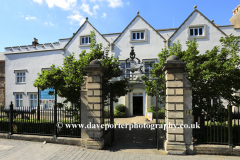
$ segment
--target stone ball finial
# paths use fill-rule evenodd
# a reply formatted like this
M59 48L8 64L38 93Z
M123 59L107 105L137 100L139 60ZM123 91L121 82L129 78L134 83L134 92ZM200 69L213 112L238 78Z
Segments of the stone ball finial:
M88 21L88 17L86 17L87 22Z
M197 5L195 5L194 8L195 10L197 7Z
M101 62L97 59L96 59L92 61L91 61L89 65L90 66L102 66Z
M214 20L211 20L211 22L214 22Z
M139 13L141 12L137 11L137 15L139 15Z
M167 61L172 61L179 60L179 58L175 55L173 55L169 57L168 56Z

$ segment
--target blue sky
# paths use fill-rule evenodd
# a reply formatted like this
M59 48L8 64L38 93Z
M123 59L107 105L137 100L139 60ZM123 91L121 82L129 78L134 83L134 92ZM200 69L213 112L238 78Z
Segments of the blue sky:
M240 4L237 0L183 0L134 0L1 0L0 3L1 8L0 13L1 28L0 33L0 52L4 52L4 47L8 47L26 45L30 45L34 37L38 38L39 43L50 43L57 42L59 39L71 37L78 29L87 16L90 22L101 34L110 33L122 32L135 16L137 11L140 11L140 15L151 25L156 29L173 28L173 19L174 21L174 27L179 27L193 10L193 6L197 4L197 9L202 12L205 16L219 25L231 25L229 20L232 16L232 10Z

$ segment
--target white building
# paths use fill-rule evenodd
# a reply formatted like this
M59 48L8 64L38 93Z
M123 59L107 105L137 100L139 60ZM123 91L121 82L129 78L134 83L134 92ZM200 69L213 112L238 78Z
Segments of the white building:
M122 32L118 33L101 34L98 30L91 25L87 18L85 22L71 38L61 39L58 42L41 44L32 45L8 47L5 48L6 88L6 100L5 105L9 105L11 100L15 106L20 105L28 106L36 102L38 89L33 86L34 80L37 79L37 73L44 69L49 68L53 63L57 66L61 66L64 57L73 52L77 54L84 50L89 51L89 39L90 31L94 30L96 35L95 38L97 44L102 43L106 48L109 44L111 53L119 57L121 63L125 63L125 59L129 58L129 54L131 50L131 46L133 46L137 57L144 63L153 63L157 61L157 56L164 47L172 46L178 39L183 45L183 50L186 50L185 42L194 38L196 38L199 45L199 49L200 53L204 53L206 50L210 50L215 46L220 44L219 39L232 33L236 36L240 36L240 32L239 23L236 19L239 19L240 15L240 4L233 12L233 16L231 19L231 25L219 26L214 23L206 17L198 10L194 6L194 10L178 28L162 29L154 29L147 21L142 18L138 12L136 16ZM145 113L150 106L156 102L154 97L146 95L144 86L141 84L136 84L134 87L132 92L123 97L120 97L118 104L124 104L128 109L128 115L140 114L145 115Z

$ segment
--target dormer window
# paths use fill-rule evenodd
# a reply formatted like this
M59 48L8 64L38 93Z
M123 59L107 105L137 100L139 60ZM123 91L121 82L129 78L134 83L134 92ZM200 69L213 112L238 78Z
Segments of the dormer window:
M201 27L199 28L190 28L190 36L202 36L203 34L203 28Z
M140 32L132 32L132 40L144 40L144 31Z
M81 43L82 45L89 44L90 44L90 37L81 37Z
M130 29L130 43L136 43L143 42L147 42L147 29Z
M86 47L90 46L91 40L90 35L88 34L86 35L80 35L79 42L79 47Z
M192 39L194 38L198 39L207 38L206 33L206 25L204 24L202 25L191 25L187 26L188 30L187 37L188 35L188 39Z

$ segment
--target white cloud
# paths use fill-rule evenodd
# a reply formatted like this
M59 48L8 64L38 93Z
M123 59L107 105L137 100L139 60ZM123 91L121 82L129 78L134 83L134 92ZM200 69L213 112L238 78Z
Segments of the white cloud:
M53 8L55 6L59 7L65 10L68 10L76 6L77 2L77 0L46 0L46 4L47 3L49 8Z
M93 14L94 13L90 12L90 8L88 4L83 3L81 7L80 7L83 11L84 12L90 15L91 17Z
M42 4L43 0L33 0L33 1L38 3L41 4Z
M75 22L79 22L79 25L82 25L84 23L85 19L82 15L79 15L81 14L77 11L73 11L73 14L67 17L71 20L70 23L71 24L73 24Z
M125 4L129 5L131 3L129 1Z
M46 22L43 24L53 26L55 25L53 23L49 21L50 22Z
M27 20L36 20L36 17L32 17L28 16L24 18Z
M107 14L105 13L104 12L102 16L100 17L105 18L106 18Z
M96 10L99 9L99 5L95 5L93 8L93 12L96 16L97 13Z
M120 7L123 6L122 0L105 0L110 3L107 5L112 8Z

